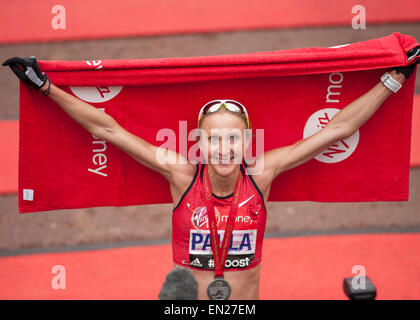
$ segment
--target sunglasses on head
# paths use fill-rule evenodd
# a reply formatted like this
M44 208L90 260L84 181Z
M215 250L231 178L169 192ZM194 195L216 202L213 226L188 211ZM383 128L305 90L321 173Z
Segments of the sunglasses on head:
M247 111L245 107L240 103L236 101L232 100L214 100L207 103L201 108L198 119L198 127L200 122L200 121L204 115L216 112L217 111L222 107L226 107L224 108L229 111L234 113L243 114L246 116L247 127L249 130L250 126L249 119Z

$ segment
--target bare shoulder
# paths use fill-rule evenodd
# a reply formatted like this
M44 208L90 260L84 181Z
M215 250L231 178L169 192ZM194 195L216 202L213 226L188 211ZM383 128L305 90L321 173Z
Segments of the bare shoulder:
M265 203L267 204L268 197L270 192L272 182L274 178L274 173L273 169L269 166L265 155L260 155L254 162L248 163L247 161L247 169L248 173L252 178L256 185L263 195Z
M182 196L188 188L193 180L196 174L197 170L197 165L188 161L184 161L183 157L178 155L178 163L169 165L170 170L170 174L167 178L170 185L170 191L172 196L174 207L178 203Z
M177 163L169 166L171 175L171 179L168 179L171 184L178 185L182 185L189 184L194 177L196 173L196 164L186 161L184 162Z

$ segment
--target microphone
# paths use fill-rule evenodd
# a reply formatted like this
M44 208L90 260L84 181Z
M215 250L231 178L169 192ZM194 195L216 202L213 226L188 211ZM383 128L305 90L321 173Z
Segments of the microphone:
M159 300L198 300L198 284L191 271L185 268L177 267L175 269L171 270L168 274L159 294Z

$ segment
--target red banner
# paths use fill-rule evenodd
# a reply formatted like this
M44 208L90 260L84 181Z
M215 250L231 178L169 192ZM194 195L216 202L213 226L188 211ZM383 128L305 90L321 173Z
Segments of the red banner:
M199 109L206 102L216 99L233 99L247 106L254 130L263 129L264 151L294 143L324 127L337 112L366 92L379 82L380 76L394 66L408 65L407 52L420 44L411 36L395 33L387 37L331 48L309 48L224 56L143 60L81 61L40 61L41 68L55 84L113 117L125 129L155 145L162 145L171 138L162 132L173 132L176 141L173 150L186 156L195 142L186 140L190 131L196 127ZM99 140L76 123L53 101L26 85L20 85L19 211L28 212L101 206L123 206L172 202L167 181L157 173L143 166L108 142ZM415 72L404 84L399 92L390 96L367 123L352 136L335 144L310 161L279 176L272 185L269 201L403 201L408 199L411 126Z
M372 0L342 0L333 2L322 0L301 0L297 3L293 3L288 0L211 0L183 0L179 1L169 0L152 1L148 0L63 0L59 1L47 0L24 0L22 1L2 1L2 9L0 13L0 43L13 43L86 39L113 38L189 33L227 32L225 31L332 26L340 26L353 27L353 21L360 23L362 13L367 17L369 25L389 23L417 23L420 19L420 3L416 0L396 0L392 1Z

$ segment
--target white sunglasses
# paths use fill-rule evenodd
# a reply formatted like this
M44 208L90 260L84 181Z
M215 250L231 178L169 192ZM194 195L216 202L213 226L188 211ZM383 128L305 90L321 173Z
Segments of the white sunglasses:
M201 109L198 118L198 127L200 122L200 121L204 115L218 111L222 106L226 108L229 111L234 113L245 114L247 123L247 127L249 130L250 126L249 119L247 111L245 107L240 103L234 100L214 100L205 104Z

